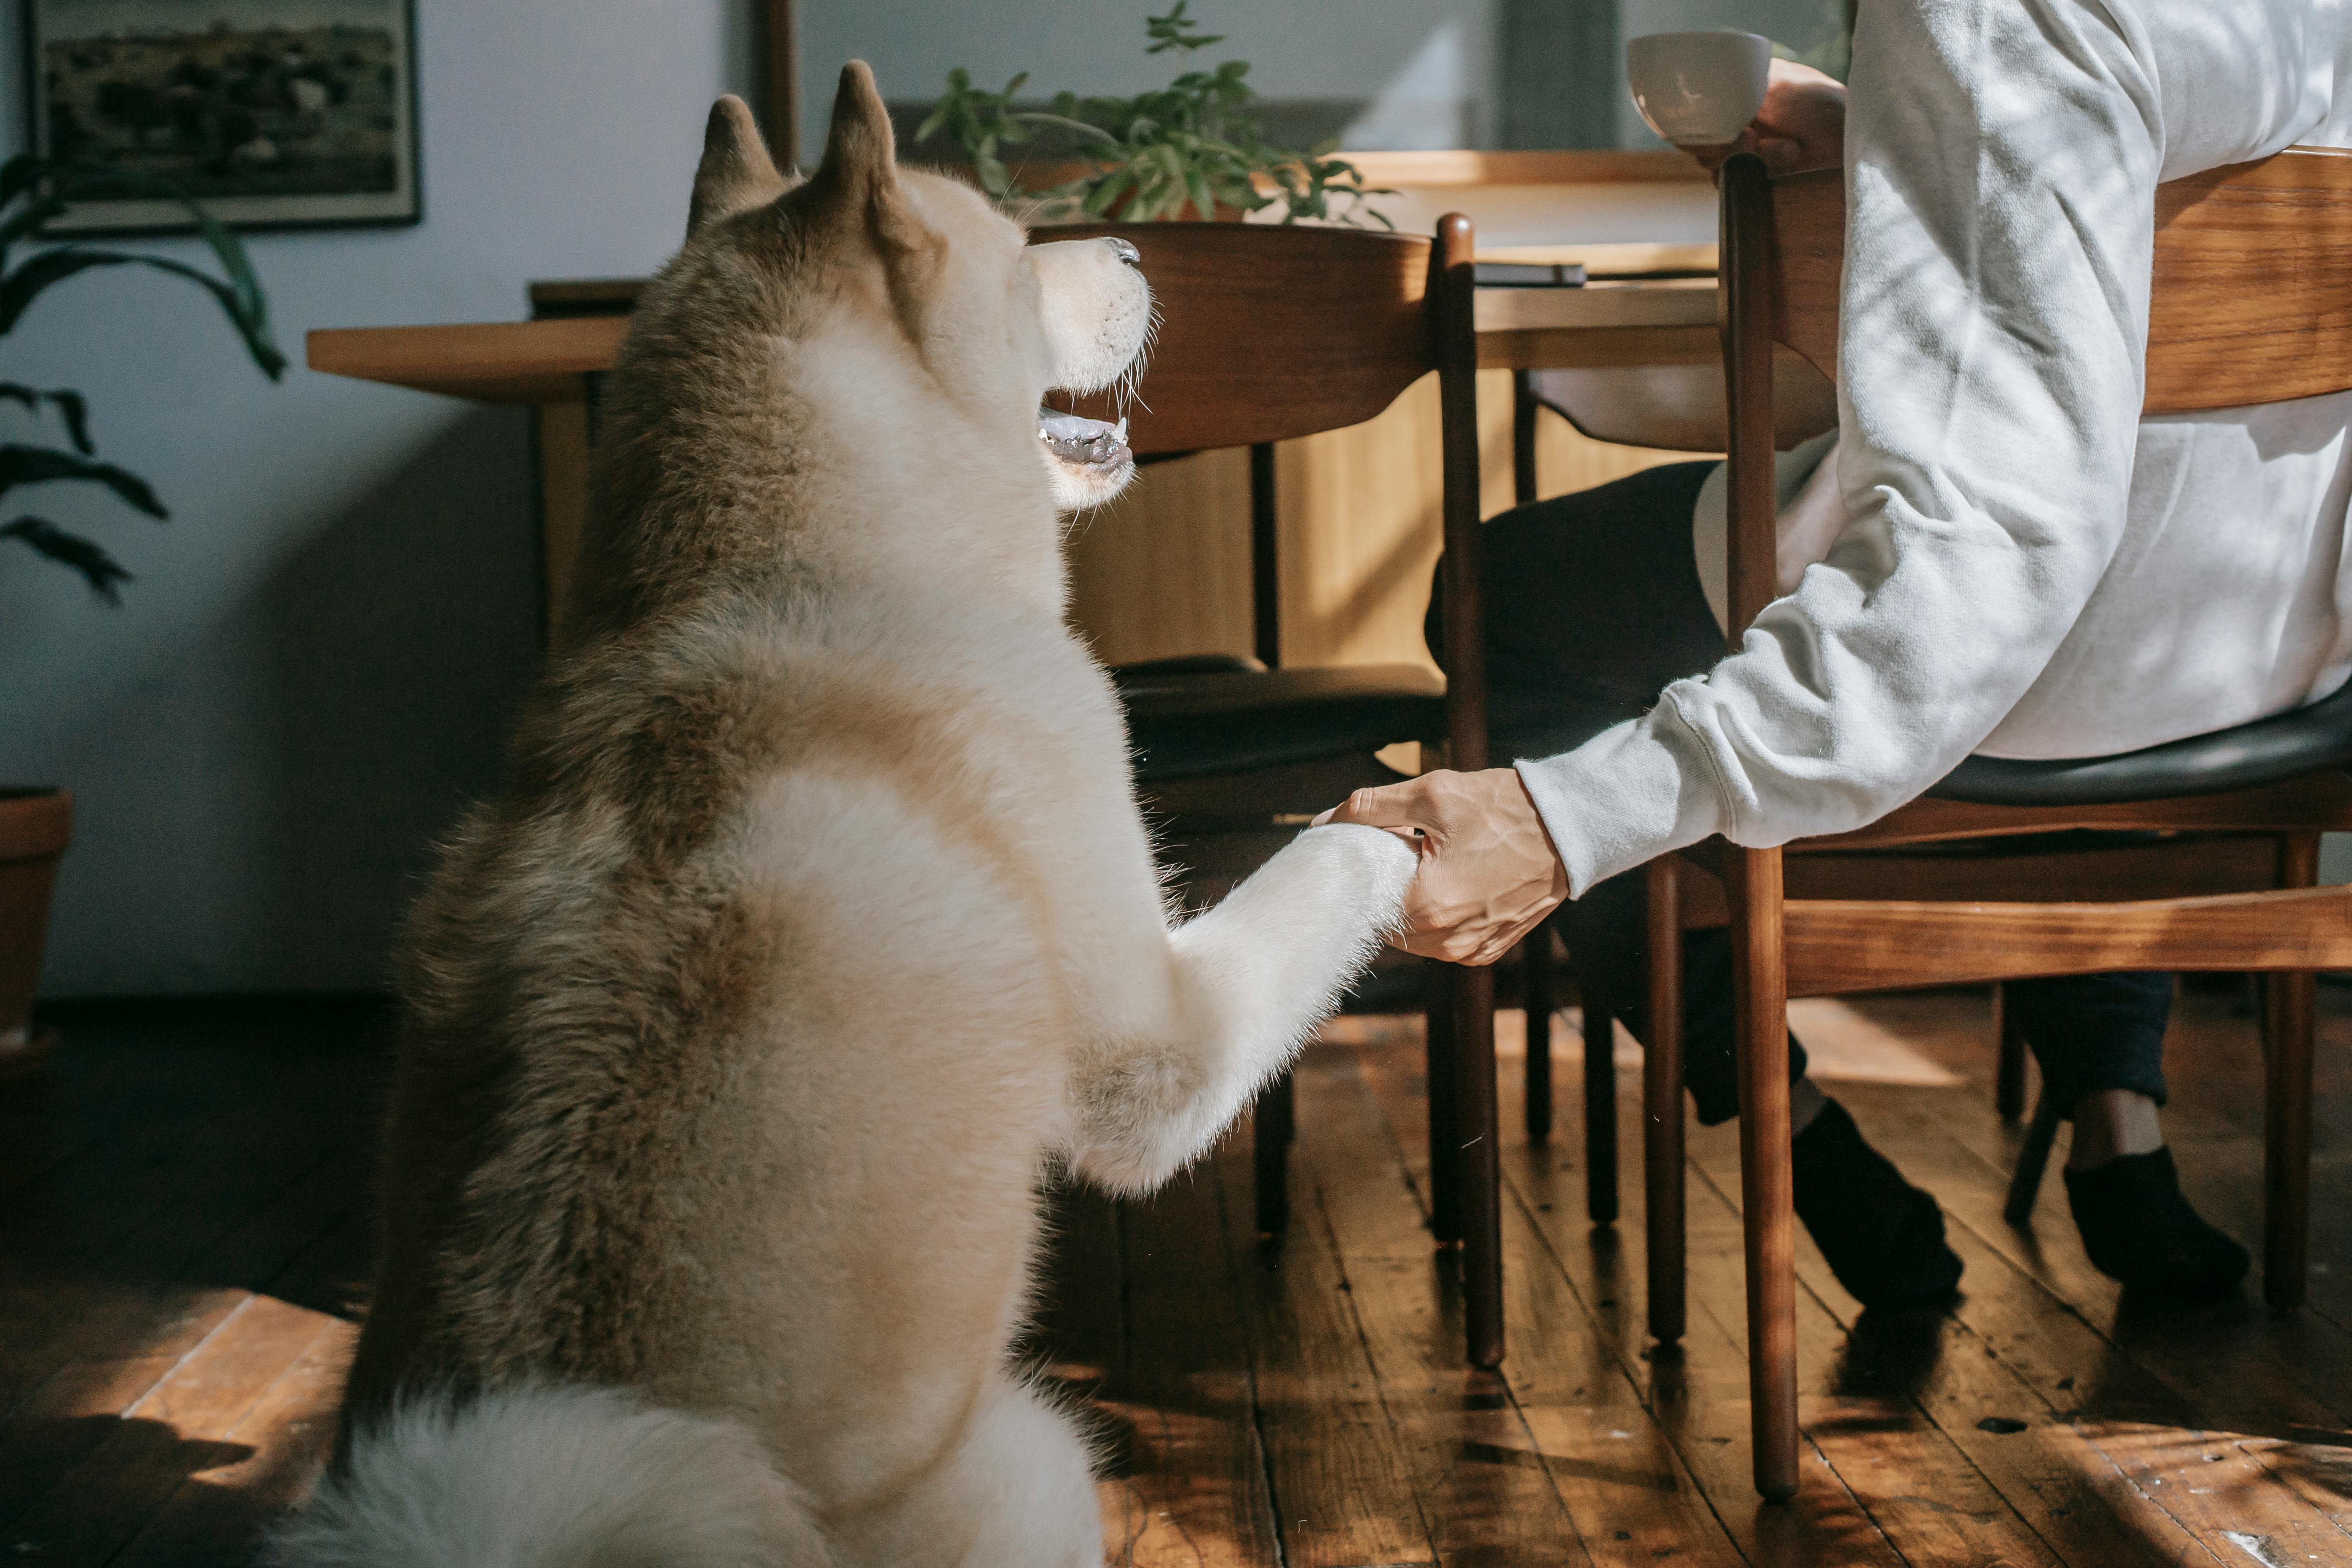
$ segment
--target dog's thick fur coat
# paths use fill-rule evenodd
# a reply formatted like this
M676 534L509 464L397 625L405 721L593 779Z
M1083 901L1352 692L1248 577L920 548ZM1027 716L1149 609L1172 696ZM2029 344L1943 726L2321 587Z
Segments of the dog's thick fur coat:
M887 117L862 65L845 72L824 165L803 183L778 176L739 101L714 110L685 248L646 293L604 402L598 496L572 625L521 725L514 791L464 826L413 917L403 969L409 1016L389 1129L384 1254L329 1478L272 1545L279 1563L341 1568L777 1568L805 1564L1093 1564L1101 1541L1086 1445L1008 1363L1040 1237L1035 1184L1057 1163L1120 1193L1148 1192L1200 1153L1289 1056L1396 917L1415 857L1398 838L1362 827L1311 828L1210 913L1171 924L1132 792L1122 715L1105 675L1066 626L1054 463L1040 453L1034 411L1049 387L1102 387L1130 368L1146 336L1150 296L1129 249L1103 239L1037 246L959 183L896 168Z

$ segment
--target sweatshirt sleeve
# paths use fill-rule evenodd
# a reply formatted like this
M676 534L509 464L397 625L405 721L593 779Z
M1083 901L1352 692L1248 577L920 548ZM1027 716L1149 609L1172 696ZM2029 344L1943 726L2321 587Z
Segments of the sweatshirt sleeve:
M1670 685L1652 711L1565 754L1519 766L1579 895L1599 880L1714 833L1757 847L1865 825L1934 784L1987 736L2043 668L2099 581L2124 530L2142 391L2155 188L2164 156L2156 84L2140 54L2102 5L2069 0L1885 0L1863 5L1855 36L1847 130L1848 242L1842 300L1840 483L1848 522L1831 552L1747 632L1739 650L1704 676Z

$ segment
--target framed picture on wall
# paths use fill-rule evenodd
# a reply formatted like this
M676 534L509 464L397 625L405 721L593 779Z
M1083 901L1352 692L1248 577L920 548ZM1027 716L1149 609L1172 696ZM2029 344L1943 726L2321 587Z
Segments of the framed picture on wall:
M22 0L31 146L45 157L104 164L170 182L234 227L268 228L415 223L420 217L414 0ZM63 235L187 229L186 210L134 180L111 190L98 180L47 231Z

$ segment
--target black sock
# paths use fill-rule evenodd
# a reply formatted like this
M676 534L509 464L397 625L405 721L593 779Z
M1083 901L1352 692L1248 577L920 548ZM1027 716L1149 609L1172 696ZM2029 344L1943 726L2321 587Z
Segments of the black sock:
M1792 1144L1795 1209L1843 1286L1867 1307L1900 1307L1940 1300L1953 1294L1962 1271L1962 1262L1945 1243L1943 1215L1931 1195L1906 1182L1893 1164L1866 1143L1845 1109L1830 1100Z
M2168 1146L2149 1152L2127 1155L2089 1170L2063 1172L2072 1211L2090 1258L2102 1272L2139 1292L2180 1300L2207 1300L2224 1297L2235 1289L2250 1268L2247 1249L2200 1218L2180 1192Z

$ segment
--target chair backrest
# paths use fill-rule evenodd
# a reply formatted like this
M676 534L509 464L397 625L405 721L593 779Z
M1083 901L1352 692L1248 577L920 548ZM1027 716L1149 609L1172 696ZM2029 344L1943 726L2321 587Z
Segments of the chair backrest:
M1450 256L1444 226L1438 240L1337 227L1181 222L1048 226L1034 232L1036 243L1111 234L1136 245L1157 302L1160 326L1129 407L1129 444L1139 456L1250 446L1344 427L1373 417L1441 360L1434 302L1449 287L1464 294L1462 331L1468 331L1469 233L1467 220L1447 220L1458 226L1458 256ZM1076 411L1108 417L1108 401L1100 397L1083 401Z
M2159 186L2157 198L2144 413L2168 414L2285 401L2352 389L2352 151L2297 147L2257 162L2217 168ZM1769 376L1770 345L1782 342L1834 377L1846 220L1843 173L1832 169L1771 181L1752 155L1727 161L1722 177L1725 352L1730 408L1732 640L1775 595Z
M2144 412L2168 414L2284 401L2352 388L2352 150L2295 148L2256 162L2221 167L2163 184L2158 191ZM1843 174L1832 169L1770 183L1774 336L1833 375L1844 227Z
M1253 585L1261 658L1276 663L1272 443L1355 425L1380 415L1413 382L1433 370L1440 377L1444 546L1439 590L1444 604L1449 766L1483 768L1486 753L1484 622L1478 590L1482 571L1472 224L1464 215L1447 214L1431 239L1343 228L1187 222L1046 226L1034 233L1035 242L1113 234L1136 245L1160 314L1159 329L1129 407L1115 411L1108 395L1076 401L1076 411L1097 417L1129 416L1130 447L1140 457L1244 446L1254 447L1253 482Z

